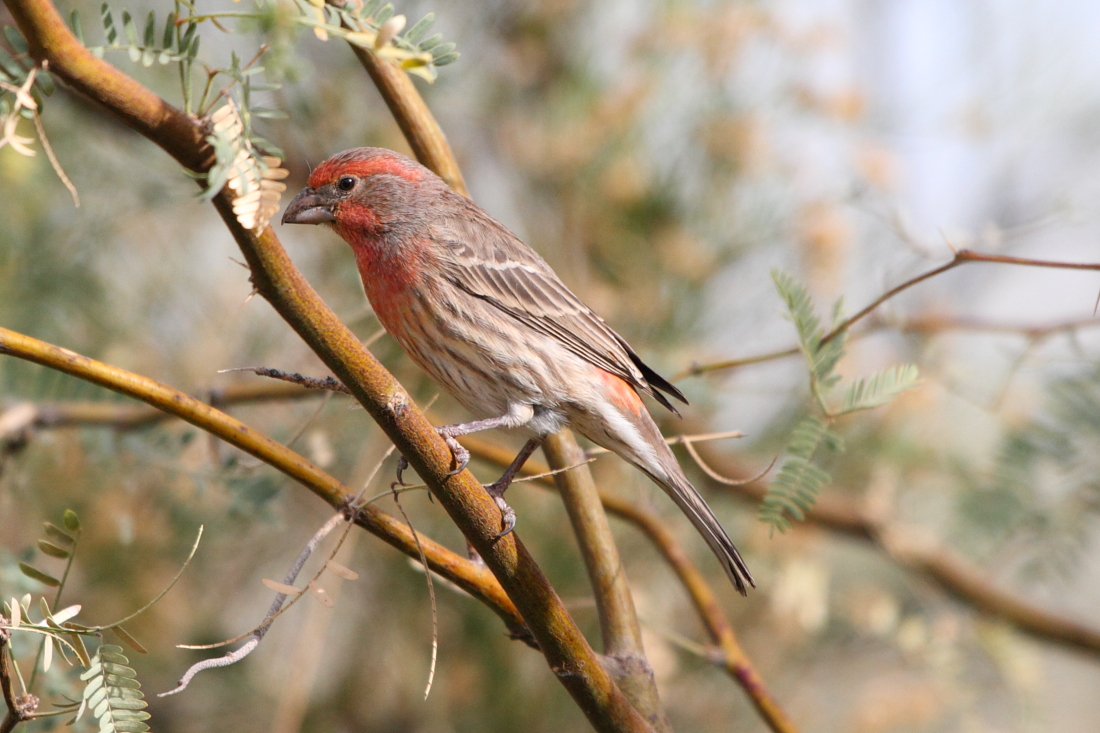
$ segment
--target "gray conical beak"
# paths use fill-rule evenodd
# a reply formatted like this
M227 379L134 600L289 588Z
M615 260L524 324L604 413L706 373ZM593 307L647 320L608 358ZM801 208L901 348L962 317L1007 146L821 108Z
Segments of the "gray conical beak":
M331 209L331 205L316 191L312 188L307 187L302 190L291 202L285 211L281 220L283 224L318 224L335 222L335 217Z

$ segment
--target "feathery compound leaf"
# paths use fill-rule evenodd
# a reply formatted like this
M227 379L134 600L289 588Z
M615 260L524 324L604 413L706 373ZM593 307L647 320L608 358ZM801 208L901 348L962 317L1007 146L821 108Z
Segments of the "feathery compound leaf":
M143 699L144 695L137 688L141 686L136 679L136 673L132 668L125 666L128 662L121 647L110 645L101 645L89 668L79 677L87 683L82 695L83 707L91 709L93 716L98 720L100 733L110 733L116 731L133 731L137 733L150 729L143 721L149 719L149 714L142 709L148 706Z
M762 501L758 513L759 519L781 532L790 527L792 519L801 521L815 501L821 489L830 479L829 474L812 462L817 450L823 446L831 450L837 450L841 448L840 438L829 430L827 424L811 416L804 419L794 430L787 450L792 456L785 461Z
M873 408L887 403L900 393L917 385L919 378L919 371L915 365L908 364L904 365L895 365L873 375L867 379L859 379L849 387L843 402L843 413Z
M831 387L839 381L839 376L833 374L837 364L844 353L846 332L842 331L824 342L825 333L820 324L820 320L814 311L813 303L804 287L788 274L778 270L772 270L772 276L778 291L785 302L789 312L787 317L795 326L800 346L811 372L811 377L815 383L825 387ZM843 305L839 300L833 307L832 322L833 329L840 323Z

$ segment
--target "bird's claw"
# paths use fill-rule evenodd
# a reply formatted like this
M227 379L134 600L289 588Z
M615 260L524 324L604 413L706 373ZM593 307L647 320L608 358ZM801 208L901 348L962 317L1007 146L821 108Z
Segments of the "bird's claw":
M402 477L403 472L409 468L409 462L403 455L399 455L396 467L396 485L405 486L406 485Z
M471 457L470 452L459 443L456 438L441 432L440 433L451 450L457 467L446 474L449 477L454 476L466 469L470 461Z
M511 533L515 528L517 521L517 516L515 512L507 503L504 498L504 493L510 483L502 485L498 482L485 486L486 490L494 500L501 512L503 528L498 534L494 535L494 539L499 539Z

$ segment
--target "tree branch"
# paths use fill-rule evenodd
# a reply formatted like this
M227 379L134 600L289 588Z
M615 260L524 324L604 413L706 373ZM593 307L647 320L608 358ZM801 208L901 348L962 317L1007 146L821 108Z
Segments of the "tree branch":
M912 278L887 291L854 315L844 320L822 338L822 344L832 340L871 313L887 300L924 281L967 263L982 263L1005 264L1034 267L1096 271L1100 269L1100 263L1076 263L1040 260L982 253L964 249L957 251L951 261ZM687 377L760 363L795 355L802 353L797 346L753 356L704 364L694 364L672 378L672 382ZM1055 330L1068 330L1061 328L1039 332L1040 336Z
M652 669L645 654L637 615L625 572L591 472L585 462L586 456L568 429L548 437L542 446L550 469L558 472L553 477L570 519L592 585L604 643L604 654L610 658L612 671L624 692L660 732L671 730L660 703Z
M1041 608L997 587L987 580L988 573L962 557L937 543L914 539L912 532L890 525L863 506L830 497L820 497L806 514L805 521L869 542L903 566L930 580L954 598L980 611L1004 620L1025 633L1050 642L1100 656L1100 630L1085 625ZM743 476L748 474L728 455L699 446L709 464L717 467L724 475ZM758 481L723 488L757 505L766 492L766 481Z
M604 509L635 526L648 536L674 571L687 592L704 626L718 647L711 656L738 682L770 729L776 733L797 733L797 729L768 690L765 683L739 644L731 625L725 616L711 587L658 515L637 505L603 491L598 491L598 497ZM505 467L511 460L510 452L473 435L461 437L461 442L475 457ZM530 460L520 473L527 475L546 473L547 467ZM546 478L533 482L545 488L553 488L554 484Z
M294 266L270 226L258 235L242 227L234 216L230 196L223 190L212 201L245 256L256 289L348 388L430 486L433 494L473 545L518 608L553 671L594 726L601 731L644 731L650 728L617 687L516 534L495 538L500 516L495 504L468 470L450 477L451 452L405 391L325 304ZM48 60L52 72L65 83L81 91L192 170L206 171L213 152L203 139L200 125L130 78L95 57L74 38L49 0L5 0L36 61Z
M73 352L0 327L0 352L49 367L142 401L168 415L182 419L263 461L309 489L335 509L340 509L356 496L355 492L298 454L219 410L172 388L145 377L78 355ZM421 537L432 569L455 583L493 609L504 621L513 634L522 637L527 633L520 614L491 574L481 567L430 540ZM415 538L404 523L373 506L363 507L356 520L358 524L409 556L419 559Z
M575 468L554 475L570 516L592 584L600 618L605 652L610 658L609 670L635 708L659 731L669 730L652 671L645 656L637 616L613 538L595 492L595 485L589 469L583 465L584 454L568 430L547 438L543 448L553 469ZM420 162L435 172L454 190L469 197L460 169L442 130L408 75L392 64L355 45L349 44L379 90Z

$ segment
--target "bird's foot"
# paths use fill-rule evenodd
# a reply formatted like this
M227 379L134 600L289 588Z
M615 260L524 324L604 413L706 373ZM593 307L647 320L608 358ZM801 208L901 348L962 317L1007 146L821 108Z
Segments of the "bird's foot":
M456 475L464 470L469 464L471 457L470 452L460 444L454 436L444 431L444 429L436 429L451 449L456 466L457 467L447 473L448 477Z
M450 477L462 472L469 464L471 457L469 451L462 446L453 435L449 434L445 428L437 428L437 432L441 435L451 450L456 467L445 475ZM401 454L396 465L396 485L407 486L403 480L403 472L409 468L409 461Z
M504 498L504 494L511 482L510 476L506 482L503 478L492 484L486 485L485 489L494 500L501 512L502 518L503 530L499 533L495 535L495 539L500 539L513 531L516 525L517 519L515 511L508 505Z

